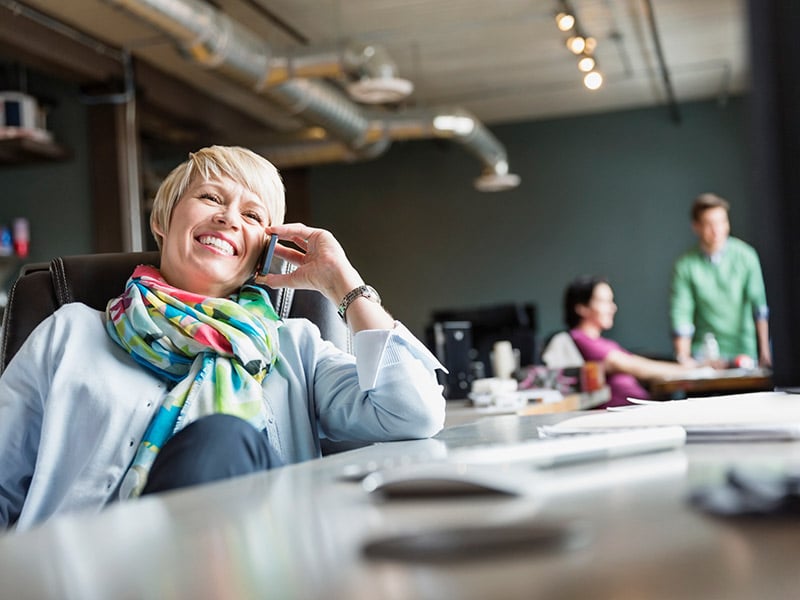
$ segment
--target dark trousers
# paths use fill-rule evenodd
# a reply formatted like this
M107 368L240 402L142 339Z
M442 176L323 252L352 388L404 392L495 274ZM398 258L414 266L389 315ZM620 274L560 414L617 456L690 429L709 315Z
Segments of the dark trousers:
M185 427L171 438L159 452L150 471L147 482L142 494L155 493L220 480L281 466L282 462L270 445L266 432L257 430L242 418L224 414L215 414L201 418Z

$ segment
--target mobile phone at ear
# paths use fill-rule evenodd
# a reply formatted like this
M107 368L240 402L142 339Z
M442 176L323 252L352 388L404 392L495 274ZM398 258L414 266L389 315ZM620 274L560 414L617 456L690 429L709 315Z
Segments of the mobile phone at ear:
M278 237L277 235L271 235L268 242L266 244L257 264L256 271L258 275L266 275L269 271Z

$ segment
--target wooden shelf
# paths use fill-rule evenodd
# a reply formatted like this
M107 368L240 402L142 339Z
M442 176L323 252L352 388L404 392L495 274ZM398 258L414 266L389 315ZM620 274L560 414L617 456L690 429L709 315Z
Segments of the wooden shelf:
M40 141L27 138L9 138L0 140L0 165L17 165L37 162L66 160L69 156L69 152L62 146L54 142Z

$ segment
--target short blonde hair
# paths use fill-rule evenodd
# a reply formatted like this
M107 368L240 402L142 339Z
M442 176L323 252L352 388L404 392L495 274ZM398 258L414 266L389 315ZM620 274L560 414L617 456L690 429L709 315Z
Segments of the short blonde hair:
M189 158L171 171L161 184L156 194L151 212L150 223L151 231L160 250L162 243L161 236L155 232L157 228L166 233L175 207L194 178L199 175L205 179L216 179L227 177L242 185L261 199L268 212L270 225L282 225L285 215L285 189L277 168L263 157L245 148L233 146L210 146L189 154Z

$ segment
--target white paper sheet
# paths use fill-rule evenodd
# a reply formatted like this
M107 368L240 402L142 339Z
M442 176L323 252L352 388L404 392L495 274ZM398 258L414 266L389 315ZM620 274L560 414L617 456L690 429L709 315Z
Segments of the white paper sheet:
M688 441L733 440L750 441L758 439L800 439L800 395L781 392L757 392L753 393L709 397L644 404L617 411L599 412L575 417L544 428L546 435L558 435L581 432L598 432L618 429L678 425L686 429Z

